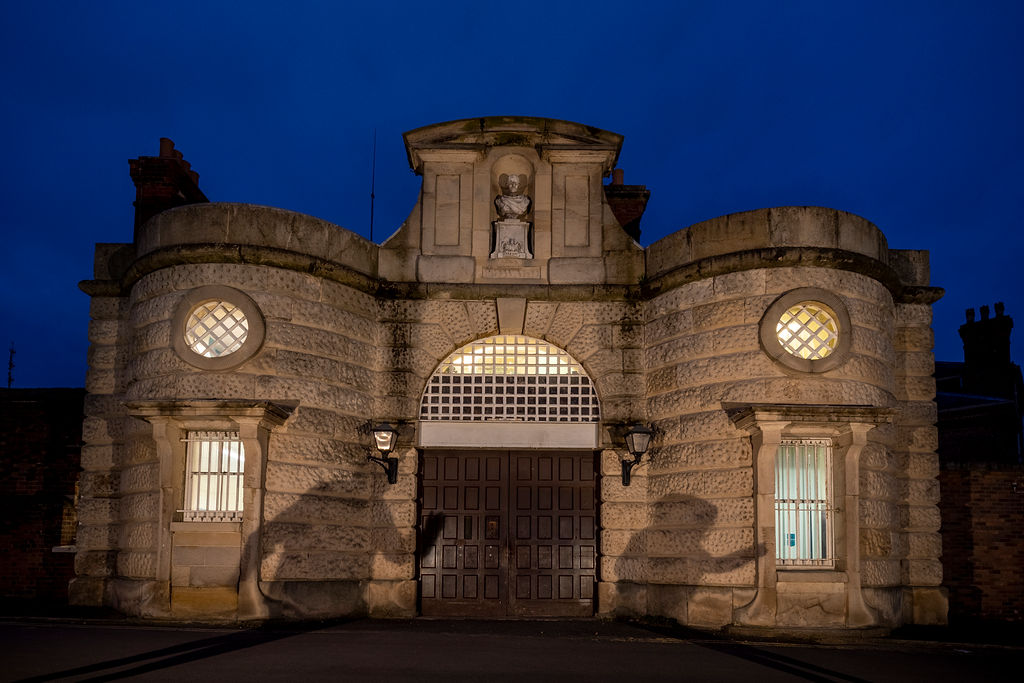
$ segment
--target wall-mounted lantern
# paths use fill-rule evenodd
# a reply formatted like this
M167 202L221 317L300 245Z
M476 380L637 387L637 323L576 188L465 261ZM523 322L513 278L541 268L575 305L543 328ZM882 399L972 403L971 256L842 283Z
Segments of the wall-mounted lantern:
M398 458L389 456L396 446L398 433L396 428L389 424L383 423L372 427L372 433L374 440L374 444L380 453L380 457L368 455L367 459L380 465L386 473L389 485L397 483L398 465Z
M642 457L648 449L652 435L652 430L644 425L634 424L628 430L625 435L625 441L627 449L633 457L633 461L627 460L622 460L622 482L623 486L629 486L631 479L631 472L632 468L640 463Z

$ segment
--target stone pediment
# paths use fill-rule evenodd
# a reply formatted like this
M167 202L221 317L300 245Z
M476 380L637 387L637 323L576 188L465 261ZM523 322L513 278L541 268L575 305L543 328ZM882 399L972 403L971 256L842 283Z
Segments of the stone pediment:
M610 172L617 161L623 139L619 134L569 121L537 117L515 116L494 116L451 121L418 128L403 134L410 165L416 173L422 174L424 161L434 160L430 152L466 152L483 154L487 149L497 147L526 147L535 149L542 158L549 155L577 152L600 156L605 174Z

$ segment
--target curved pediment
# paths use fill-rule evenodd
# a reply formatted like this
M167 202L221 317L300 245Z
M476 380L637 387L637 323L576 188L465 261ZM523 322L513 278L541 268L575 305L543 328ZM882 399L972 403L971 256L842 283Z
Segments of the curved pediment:
M423 169L422 151L447 150L483 151L495 147L528 147L537 149L540 154L551 151L578 151L603 152L607 158L606 171L610 171L617 160L623 139L619 134L574 122L547 118L523 116L495 116L458 120L434 124L409 131L403 135L410 165L419 174Z

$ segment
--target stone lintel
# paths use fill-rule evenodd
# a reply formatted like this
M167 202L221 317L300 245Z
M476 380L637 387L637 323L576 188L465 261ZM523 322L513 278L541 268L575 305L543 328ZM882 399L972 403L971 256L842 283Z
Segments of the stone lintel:
M125 402L131 416L146 419L164 417L164 418L219 417L229 418L236 417L246 417L262 419L274 426L282 424L292 415L299 402L283 402L205 399L180 401L156 399Z
M722 407L730 419L738 428L746 430L756 429L758 425L768 423L799 423L843 425L853 423L877 425L890 422L895 412L895 408L864 405L803 404L744 404L723 402Z

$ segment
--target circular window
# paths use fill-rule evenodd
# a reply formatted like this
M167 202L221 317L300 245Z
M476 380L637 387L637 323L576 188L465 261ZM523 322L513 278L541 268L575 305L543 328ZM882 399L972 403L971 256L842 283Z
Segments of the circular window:
M776 336L785 351L799 358L817 360L829 356L836 348L839 338L838 324L835 315L823 304L813 301L805 301L792 306L783 313L776 326Z
M224 286L207 286L194 289L187 293L177 309L173 324L173 346L183 360L199 368L211 370L226 369L240 364L257 353L262 344L265 330L263 318L252 299L239 290Z
M226 301L212 301L200 304L192 310L186 323L185 338L190 349L201 356L210 358L229 355L240 349L248 335L248 321L241 309Z
M785 293L773 302L762 318L760 325L760 342L765 353L784 366L806 372L823 372L836 367L844 361L849 352L851 335L851 327L847 310L841 299L832 293L816 288L802 288Z

